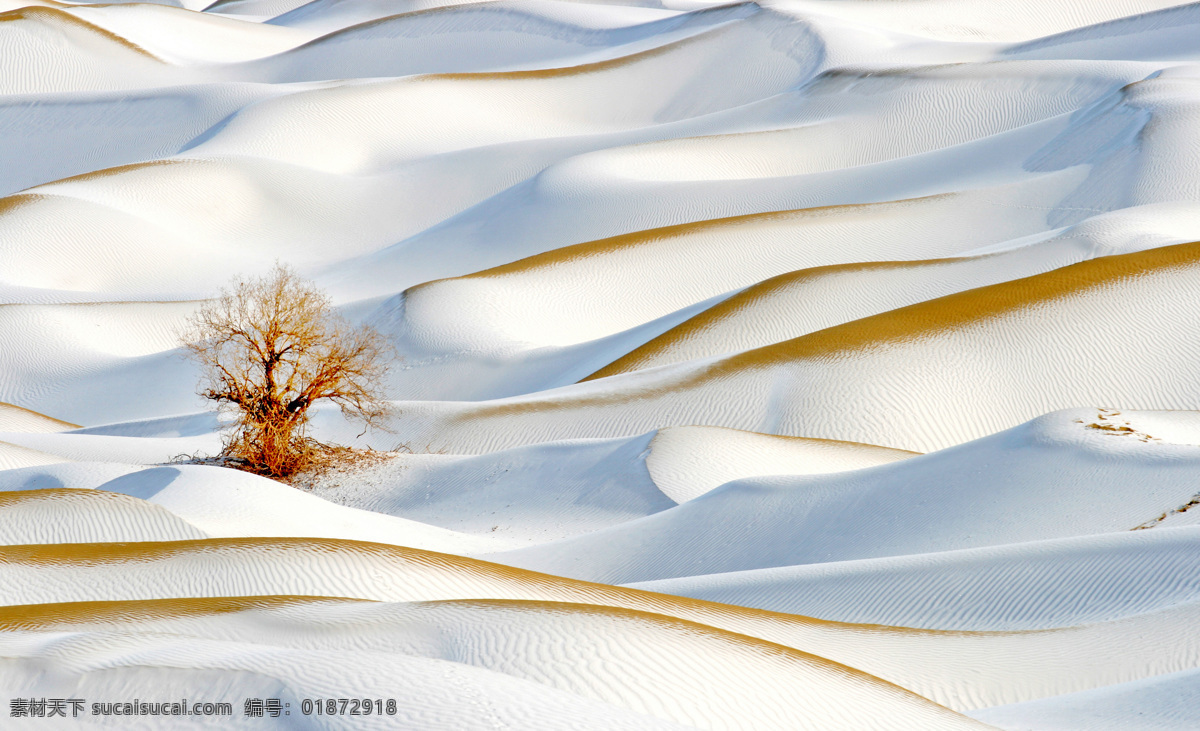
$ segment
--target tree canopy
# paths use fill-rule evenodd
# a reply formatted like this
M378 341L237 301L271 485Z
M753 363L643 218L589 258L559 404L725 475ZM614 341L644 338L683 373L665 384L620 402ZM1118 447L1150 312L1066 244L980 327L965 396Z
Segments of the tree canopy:
M322 400L337 404L346 416L378 427L389 409L382 396L382 381L388 366L389 345L377 331L365 325L353 326L334 311L328 298L316 286L279 264L267 276L237 280L196 312L182 341L189 357L201 365L202 379L197 393L236 414L234 427L224 446L223 455L238 460L254 471L281 478L306 467L318 445L305 434L310 407Z

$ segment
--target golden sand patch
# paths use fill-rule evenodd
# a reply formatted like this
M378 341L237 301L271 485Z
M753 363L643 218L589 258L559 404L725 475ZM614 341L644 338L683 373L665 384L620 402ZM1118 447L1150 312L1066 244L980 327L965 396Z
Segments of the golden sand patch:
M93 34L148 58L161 63L162 60L137 44L104 28L94 25L56 7L47 7L31 6L0 13L0 23L27 20L54 25L66 25Z
M151 620L198 617L329 602L345 602L362 603L368 600L338 598L272 595L272 596L182 598L122 601L96 601L0 606L0 631L47 631L83 627L103 623L129 622L136 623Z
M139 627L157 621L196 619L317 606L379 605L372 601L334 597L279 595L240 597L180 598L146 600L74 602L0 607L0 632L108 630L119 623ZM633 608L587 603L483 598L416 602L412 603L433 608L445 606L487 611L512 611L569 616L587 615L651 625L660 630L700 637L789 664L821 671L910 701L938 714L968 720L955 712L901 686L864 671L784 644L687 619Z
M793 339L738 353L678 376L674 380L593 395L548 397L478 405L453 418L453 423L464 423L485 418L530 414L627 403L657 398L668 392L678 392L750 371L808 360L843 357L883 345L912 342L1033 307L1124 280L1130 280L1175 269L1195 267L1200 261L1200 241L1085 261L1029 277L981 287L922 302L821 330Z
M225 553L231 562L246 560L255 562L271 556L291 554L302 561L305 553L381 559L395 563L397 572L408 569L431 570L448 582L447 593L453 593L452 582L464 579L488 582L511 593L535 592L543 595L535 599L506 598L518 601L546 601L554 603L575 603L620 608L669 616L719 627L749 621L774 625L873 633L936 636L985 636L1057 632L1053 630L989 632L935 630L839 622L695 599L561 577L483 560L394 545L335 539L313 538L241 537L152 542L51 544L0 546L0 564L86 567L137 565L201 555L209 562L209 571L219 570L213 561ZM306 599L330 599L321 594ZM305 599L291 594L290 599Z
M17 490L0 492L0 509L26 504L41 503L50 503L70 501L127 502L149 504L127 495L86 488L67 488L50 488L31 490Z
M0 402L0 421L2 421L6 411L12 417L32 420L49 426L56 427L58 431L63 431L81 428L80 425L62 420L19 406L4 402Z
M873 212L907 208L916 205L949 199L958 196L953 193L878 203L837 205L757 213L703 220L637 231L555 249L464 276L457 279L492 278L526 274L621 251L631 251L661 241L708 233L721 233L737 227L776 222L801 225L807 222ZM429 286L432 282L417 286Z
M608 60L565 67L526 70L491 72L472 72L432 74L416 77L421 80L485 81L515 81L542 80L574 77L602 73L636 65L653 58L664 56L709 37L727 31L729 27L719 26L690 37L675 41L647 50Z
M156 167L194 164L198 161L171 159L156 160L120 165L79 174L51 181L42 185L48 186L65 183L92 181L136 171Z
M1124 280L1130 280L1174 269L1195 267L1200 261L1200 241L1089 260L1032 276L977 288L918 303L833 327L790 340L737 354L714 364L700 378L718 378L744 369L767 367L785 362L841 355L889 343L909 342L1005 315Z
M35 194L19 193L0 198L0 217L12 212L18 209L35 203L45 198L45 196Z
M846 263L810 268L782 274L760 282L681 323L582 380L587 381L641 369L650 365L655 365L675 347L730 319L737 317L740 313L753 309L756 304L786 289L828 277L861 271L874 271L894 269L911 269L945 265L962 259L937 259L933 260Z

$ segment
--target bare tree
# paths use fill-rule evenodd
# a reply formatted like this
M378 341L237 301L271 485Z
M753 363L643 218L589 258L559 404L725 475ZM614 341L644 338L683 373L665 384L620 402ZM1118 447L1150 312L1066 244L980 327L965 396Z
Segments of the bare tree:
M380 392L390 348L380 334L366 326L352 326L334 312L326 295L288 268L279 264L265 277L237 280L196 312L189 322L190 330L182 339L188 356L201 365L203 376L198 393L237 415L232 433L227 437L222 454L261 474L284 478L306 467L322 447L305 435L311 405L323 400L338 404L344 415L378 427L389 409Z

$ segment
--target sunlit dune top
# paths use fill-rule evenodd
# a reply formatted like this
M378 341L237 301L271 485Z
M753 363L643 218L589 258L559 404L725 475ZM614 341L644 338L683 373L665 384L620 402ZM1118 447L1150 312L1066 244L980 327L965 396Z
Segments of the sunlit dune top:
M80 428L78 425L36 412L16 405L0 402L0 432L57 432Z
M105 29L87 22L64 10L57 9L62 5L55 7L47 7L31 6L0 13L0 22L28 21L45 23L49 25L63 26L84 31L95 35L152 60L159 61L162 60L140 46L125 38Z
M1090 260L1034 276L979 288L920 303L834 327L792 340L735 355L714 365L704 376L714 377L748 367L760 367L793 360L833 356L880 345L911 341L939 332L959 328L1124 280L1130 280L1178 269L1195 267L1200 260L1200 243L1188 243Z
M482 405L453 418L461 422L487 417L550 412L587 406L619 404L660 394L665 390L683 390L752 370L779 366L797 361L844 357L873 348L915 342L938 334L964 328L1117 283L1195 267L1200 259L1200 243L1188 243L1090 260L1029 277L964 291L852 321L789 340L730 355L691 369L670 372L666 379L643 379L621 388L591 391L577 395L522 399Z
M68 570L131 567L150 568L158 565L164 571L178 571L169 564L176 560L202 559L212 572L220 565L233 572L252 565L256 575L268 576L277 569L272 564L305 566L315 577L320 575L312 561L324 558L335 561L341 571L380 560L394 578L404 578L403 596L381 596L382 584L360 596L345 598L396 601L444 601L470 599L495 599L575 603L632 609L725 627L730 622L812 628L853 632L916 634L932 636L964 633L843 623L565 578L472 558L390 545L331 539L287 538L215 538L198 540L110 543L86 543L0 546L0 565L56 567ZM339 592L314 592L313 598L344 597Z
M938 265L950 260L928 260L915 262L896 261L884 262L859 262L818 267L784 274L759 283L702 312L632 351L582 380L586 381L632 371L670 361L669 353L682 343L703 336L704 332L720 323L752 309L759 303L790 288L828 276L863 271L881 271Z

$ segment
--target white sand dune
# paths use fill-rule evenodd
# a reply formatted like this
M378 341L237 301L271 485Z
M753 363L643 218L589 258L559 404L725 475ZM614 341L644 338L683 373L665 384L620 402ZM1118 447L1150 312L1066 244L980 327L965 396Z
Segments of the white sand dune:
M940 241L926 229L906 227L926 222L932 227L971 203L962 196L954 195L880 204L782 212L714 220L640 232L568 247L455 279L445 279L411 288L404 294L405 334L418 347L432 340L442 349L490 347L497 350L505 344L569 345L613 334L703 300L808 267L849 264L911 254L950 255L963 246L980 247L998 239L967 240L938 226L947 238ZM975 266L1005 280L1074 261L1068 245L1045 249L1030 247L1006 254L1005 259ZM758 256L735 266L721 267L740 246L751 246ZM1035 231L1010 218L1001 235L1011 239ZM654 288L651 283L665 271L671 271L681 286L669 289ZM849 234L854 243L835 247L834 242ZM982 279L967 283L963 288L992 283ZM796 234L802 233L804 245L797 245ZM604 310L588 304L602 302ZM994 228L982 235L996 235Z
M1137 414L1112 416L1089 409L1063 412L957 447L873 468L836 474L737 480L672 509L587 535L491 557L504 563L587 580L623 583L780 566L928 553L1130 530L1191 501L1198 491L1194 480L1200 447L1157 440L1136 428Z
M496 598L592 604L650 611L782 644L859 669L960 710L1025 701L1193 667L1200 662L1200 648L1185 630L1200 609L1193 603L1114 621L1038 632L936 632L868 625L848 625L577 582L439 554L363 543L290 539L226 539L205 541L0 547L0 572L20 591L14 598L25 604L81 601L81 597L106 601L184 597L279 595L335 596L392 601L420 601L474 598ZM74 580L83 570L102 588L102 594ZM1119 658L1110 653L1111 641L1121 641L1125 650Z
M220 451L222 443L219 420L213 412L122 422L93 427L54 432L36 432L30 431L0 432L9 442L56 455L62 458L81 462L131 464L159 464L188 457L203 458L216 456ZM153 393L154 366L159 364L147 363L139 394ZM104 384L106 373L88 373L90 382ZM180 400L191 405L192 398ZM168 369L167 377L173 375Z
M729 3L706 0L156 0L148 4L0 0L0 683L13 697L185 698L233 702L232 728L1086 728L1190 728L1199 649L1200 299L1200 5L1179 0L779 0ZM397 408L386 429L363 430L332 408L315 409L310 436L378 452L290 485L192 460L221 450L223 423L195 393L197 373L178 348L188 316L234 277L266 273L278 261L315 280L347 319L376 326L396 348L384 394ZM303 698L396 698L396 715L303 714ZM251 695L291 702L289 717L248 718L241 703ZM92 725L161 729L165 718L87 716Z
M357 221L385 195L377 181L351 179L263 160L175 159L121 167L49 183L8 199L0 224L13 243L5 252L5 275L30 286L129 293L145 299L147 291L169 300L167 283L197 276L189 291L211 291L231 267L265 269L279 255L289 251L299 263L306 263L302 248L309 248L309 262L326 249L322 232ZM76 272L69 264L89 251L97 262L90 272ZM50 245L59 258L57 266L37 268L39 253ZM356 239L344 235L347 246L354 240L364 247L371 243L370 228L360 225ZM374 226L381 241L390 238L385 221ZM226 214L220 217L206 215L207 206L219 206ZM43 230L53 222L57 232L48 241ZM120 247L112 242L118 231L123 234ZM324 201L321 206L309 206L308 201Z
M457 553L481 553L513 544L500 536L464 534L415 521L329 503L272 480L213 467L183 465L129 470L99 470L99 475L109 478L102 482L87 473L36 470L51 460L28 462L22 482L2 486L14 491L0 493L8 502L6 509L15 515L11 536L34 536L40 521L52 524L42 529L57 539L31 540L11 539L9 543L73 543L127 540L156 541L203 537L270 537L305 536L314 538L353 539ZM95 514L90 521L66 520L64 505L78 506L79 512ZM64 513L63 524L55 526L48 516L58 511ZM164 514L173 520L170 530L160 527ZM110 497L110 492L137 499L128 501Z
M832 3L819 3L823 11L836 16L916 34L949 40L1018 40L1054 34L1083 26L1090 26L1159 9L1185 5L1177 0L1118 0L1101 3L1068 2L1040 3L1030 0L1020 0L1003 9L983 0L937 0L914 8L903 2L889 1L876 3L840 0ZM813 6L808 0L791 0L784 4L801 12ZM1096 34L1094 30L1086 28L1085 33Z
M396 454L377 462L315 478L310 487L315 496L357 509L344 530L335 529L318 502L270 481L209 467L179 466L139 470L130 463L166 461L187 453L215 454L220 447L206 430L194 436L192 419L166 419L76 430L65 434L7 434L28 446L7 445L14 469L74 460L81 466L78 470L14 471L12 482L0 481L0 490L57 487L124 492L168 506L212 535L295 535L370 538L374 541L449 550L448 544L426 544L406 532L407 521L371 520L381 513L487 539L453 546L466 553L494 550L495 543L539 543L617 525L676 506L732 479L772 474L818 474L857 469L911 457L909 453L856 444L784 438L703 427L673 428L628 439L594 440L536 445L477 456ZM289 520L278 506L295 502L297 513ZM219 505L217 514L204 507L212 503Z
M721 219L641 232L568 247L458 279L443 280L415 287L381 306L375 321L395 336L407 362L404 375L394 386L399 397L412 398L492 398L565 385L589 375L641 344L761 280L802 268L926 256L949 256L1037 231L1039 213L1024 219L987 200L1001 191L989 190L970 195L952 195L868 206L845 206ZM1029 251L1017 251L1004 260L1018 272L1032 272L1087 256L1074 231L1068 239ZM966 208L975 222L981 215L976 206L988 209L987 224L965 235L952 223ZM662 270L678 272L680 290L658 288L654 282ZM726 264L747 246L762 254L736 266ZM588 306L584 292L591 292L600 303ZM810 245L796 245L798 231ZM639 260L651 262L650 267L630 266ZM1159 243L1176 243L1186 238L1173 237ZM844 306L832 302L822 306L837 309Z
M1088 27L1067 30L1006 48L1004 55L1027 58L1119 59L1169 61L1188 60L1193 61L1197 59L1195 48L1190 49L1187 39L1200 23L1200 13L1192 2L1159 9L1138 8L1145 12L1092 25Z
M646 467L653 437L652 433L628 439L593 440L535 445L476 456L397 454L378 464L330 474L317 479L311 491L318 497L369 511L398 516L470 534L540 543L571 535L581 535L673 507L677 502L663 493Z
M0 86L0 94L40 94L70 91L132 89L169 83L173 76L161 59L125 38L92 24L56 7L33 6L10 10L0 15L0 60L6 71Z
M23 95L0 98L0 124L4 125L7 144L0 148L0 195L10 195L24 189L74 175L176 154L222 119L251 102L276 93L270 86L241 83L224 83L132 91L60 93L48 99Z
M341 84L254 106L235 116L221 131L197 150L214 155L257 155L295 164L345 170L356 162L374 165L516 141L613 132L704 115L755 101L809 79L819 59L819 43L801 22L790 22L762 10L741 23L722 24L702 35L616 59L559 68L472 74L439 74L384 82ZM754 79L751 83L725 87L720 94L693 95L688 89L738 74ZM731 66L725 59L733 47L742 49ZM384 128L371 121L385 114L390 124ZM461 114L464 103L475 109L471 115ZM326 135L326 145L313 144L318 135ZM614 98L616 88L625 93ZM609 97L623 100L614 105Z
M328 79L406 76L427 73L458 73L575 65L581 60L601 61L655 48L704 32L721 23L748 17L758 9L746 3L688 13L631 13L632 7L608 7L605 13L579 14L561 13L562 4L539 2L507 3L477 3L396 14L394 5L382 17L370 17L369 3L339 3L324 14L312 3L273 20L272 26L298 29L337 28L295 49L240 69L238 74L279 83ZM471 55L460 52L466 44L473 48ZM360 22L348 24L352 12Z
M98 486L97 490L127 494L162 506L213 536L229 537L252 536L298 536L364 540L457 553L477 553L504 541L497 538L473 537L417 522L357 509L333 505L273 480L220 468L181 465L176 467L153 468L122 476Z
M532 14L556 24L568 24L584 29L607 31L627 28L665 19L686 17L687 11L663 7L663 3L634 1L615 3L564 3L540 0L527 0L518 4L500 0L484 4L460 0L406 0L402 2L383 0L365 0L348 4L340 0L311 0L293 10L266 21L273 25L302 28L339 29L355 27L373 21L389 19L400 14L409 15L414 19L423 15L421 22L428 18L462 17L453 11L464 11L467 18L495 18L502 23L514 16ZM542 22L536 22L534 29L545 27ZM717 4L719 10L725 4Z
M5 663L0 673L7 685L28 693L67 694L81 683L96 697L122 698L135 686L153 686L158 694L153 702L176 702L194 695L198 683L210 688L205 703L231 702L233 715L216 720L171 718L173 726L219 723L226 728L295 728L301 717L301 696L312 702L314 697L337 697L337 693L371 696L371 716L348 715L319 718L322 728L394 728L398 725L431 728L495 728L497 723L524 728L561 728L564 723L585 728L676 729L685 727L500 673L420 656L363 651L361 647L325 649L242 643L238 645L200 637L174 636L148 638L135 633L122 633L109 631L92 636L79 632L61 638L33 633L5 634L5 652L21 660ZM258 718L244 715L244 697L271 698L283 695L289 699L288 713ZM130 727L131 718L101 716L91 720L98 726ZM24 667L54 667L59 671L32 680ZM133 720L139 729L160 726L166 719L147 717ZM238 684L207 685L212 676L229 676ZM371 642L372 635L363 632L361 641ZM391 706L382 704L384 698L397 702ZM463 693L474 702L463 704ZM374 698L381 701L376 713ZM253 623L255 611L246 620Z
M249 668L253 659L257 673L280 679L288 690L316 692L313 686L338 687L361 673L388 673L393 682L422 669L435 676L458 672L466 677L452 684L461 687L483 674L469 667L525 681L499 684L538 706L559 696L587 699L592 703L568 703L582 711L595 706L622 721L637 713L700 728L780 727L798 722L800 728L978 728L982 727L901 689L845 667L766 642L688 622L636 611L553 603L485 601L377 605L294 601L244 609L230 616L207 614L201 602L162 606L165 615L155 619L152 605L143 631L168 634L174 641L154 648L126 634L132 617L55 616L55 605L44 605L13 619L12 625L39 630L5 643L9 653L86 672L102 657L107 667L99 672L108 682L130 673L133 657L143 665L179 665L171 660L189 648L194 657L179 670ZM475 703L459 704L459 711L439 707L439 726L455 714L474 726L479 704L490 708L495 687L485 681L484 689L474 691ZM314 661L340 654L323 683L315 678ZM547 721L565 722L560 709L532 727L555 727ZM696 655L720 657L718 666L689 662ZM69 627L73 635L56 642L37 642ZM345 663L348 650L357 655L357 673ZM413 707L402 714L423 727ZM510 702L498 704L504 716L513 716ZM868 711L876 706L889 709L884 718ZM236 643L250 644L247 652L231 652ZM262 623L270 621L270 636L262 634Z
M74 16L126 39L165 62L181 66L244 62L284 52L311 40L314 34L293 28L240 20L213 14L203 14L156 4L133 3L74 7L69 12Z
M1159 528L935 553L801 565L637 583L634 588L838 621L950 630L1019 631L1111 620L1193 602L1199 589L1196 530Z
M0 493L34 490L54 490L65 489L73 491L89 491L100 485L117 478L144 469L140 465L109 462L60 461L51 464L4 470L0 475Z
M14 432L52 433L75 429L78 425L67 422L17 406L6 403L0 403L0 431Z
M620 436L676 424L703 424L776 434L844 440L923 452L956 444L1021 423L1047 411L1089 402L1128 409L1198 409L1200 392L1189 375L1198 356L1195 341L1171 335L1189 330L1200 313L1191 310L1197 244L1188 244L1092 260L1031 277L954 294L870 317L755 350L627 374L526 396L483 402L403 402L406 418L398 432L402 439L455 453L479 452L553 439ZM1134 300L1155 312L1156 328L1133 327L1141 317L1126 305ZM993 355L998 343L1025 356L1002 360Z
M814 475L862 469L914 457L913 453L863 444L812 439L783 437L711 427L690 426L659 429L650 444L646 465L650 475L659 489L678 503L684 503L735 479L773 475Z
M911 453L858 444L770 436L709 427L675 427L626 439L586 440L538 444L474 456L417 454L395 454L371 466L353 467L313 479L313 494L344 505L399 516L461 532L540 543L620 524L674 507L733 479L772 474L819 474L864 468L911 457Z
M5 470L53 464L63 461L60 457L17 445L0 442L0 468Z
M171 541L205 538L207 534L162 507L149 502L109 492L69 489L0 492L0 525L0 542L5 545L142 541L150 540Z
M1076 256L1084 255L1078 242L1063 238L1004 252L978 257L907 262L877 262L806 269L767 279L692 317L589 377L594 378L765 346L947 294L1019 277L1018 272L1030 274L1074 262Z
M1049 731L1072 731L1076 729L1191 729L1200 722L1195 709L1197 674L1193 669L1142 680L1133 681L1090 691L1083 691L1054 698L975 711L972 715L998 728L1007 729L1045 729Z
M784 177L688 180L647 180L608 162L609 152L574 157L452 218L436 228L372 256L352 268L338 269L343 277L369 281L385 271L395 275L406 268L434 266L427 251L452 251L481 267L502 264L489 241L518 239L525 257L573 243L664 226L760 212L899 200L989 186L1003 186L1005 195L1000 201L989 195L988 210L1007 205L1023 210L1047 230L1126 206L1169 201L1196 201L1195 191L1167 181L1189 180L1199 164L1192 141L1176 135L1195 119L1195 86L1186 68L1156 72L1145 66L1127 71L1130 84L1096 96L1079 111L925 152L866 164L845 160L849 167ZM649 197L669 204L645 210L637 203ZM734 111L741 114L772 112L753 105ZM426 276L454 275L443 265ZM784 95L767 102L787 108ZM1064 93L1063 87L1050 85L1046 93ZM872 129L864 141L879 139L880 133ZM770 151L776 159L789 153Z
M610 358L642 324L692 311L682 322L589 376L596 377L765 346L920 301L1077 262L1092 253L1075 238L1064 238L984 257L923 261L838 264L771 276L774 271L830 255L847 257L848 251L812 251L798 247L788 238L780 237L769 257L742 268L717 266L759 221L730 219L692 236L670 230L585 244L456 279L442 280L408 290L396 306L404 318L388 328L396 332L404 354L414 359L399 387L415 390L414 396L432 397L424 383L461 393L460 383L480 378L480 355L488 353L514 371L529 369L528 356L555 349L558 363L569 368L590 350L575 346L608 339ZM913 208L925 200L892 206L895 216L880 216L873 232L900 251L895 230L881 225L902 216L911 221ZM764 217L762 223L789 234L806 223L803 214ZM663 270L675 272L680 288L656 291L652 281ZM826 213L840 236L853 220L830 211L805 212L818 220ZM650 262L640 277L627 274L635 261ZM821 233L819 223L810 228L814 248ZM710 257L698 246L713 243ZM503 383L522 383L508 376Z
M1004 211L1003 216L1021 229L1010 238L1045 230L1047 211L1040 204L1048 198L1061 198L1079 186L1082 171L1071 169L1032 173L1014 163L1013 146L1035 152L1062 132L1065 120L1055 119L964 144L952 156L968 160L953 181L942 180L949 152L942 150L852 168L777 178L659 181L639 179L609 165L603 154L576 155L444 221L440 225L355 262L334 268L329 276L337 291L346 291L355 280L367 285L387 274L388 280L414 284L403 273L421 271L425 279L462 274L451 266L471 261L473 270L490 267L573 244L645 230L706 220L780 211L905 200L988 186L999 187L1000 201L990 194L983 215L1001 217L996 205L1024 209ZM644 210L637 203L652 197L673 204L667 208ZM513 247L500 252L488 244L492 239L515 240ZM579 191L592 191L593 205L580 206ZM447 262L434 254L448 250L456 255ZM711 115L701 119L723 121L727 115ZM730 112L749 116L751 110L745 107ZM675 130L666 128L657 130L662 136ZM960 250L944 251L939 255L950 255Z

